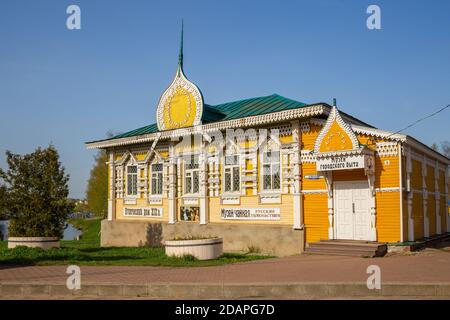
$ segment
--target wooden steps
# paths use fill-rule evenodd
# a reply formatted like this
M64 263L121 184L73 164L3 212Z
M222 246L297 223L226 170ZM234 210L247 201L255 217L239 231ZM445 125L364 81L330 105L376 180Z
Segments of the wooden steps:
M304 251L309 254L334 255L350 256L369 257L375 257L384 256L387 251L387 245L383 243L365 241L345 240L322 240L319 242L309 243L309 245Z

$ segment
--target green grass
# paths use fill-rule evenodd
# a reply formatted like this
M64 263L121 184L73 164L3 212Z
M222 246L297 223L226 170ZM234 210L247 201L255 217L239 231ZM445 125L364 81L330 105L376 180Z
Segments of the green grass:
M267 256L248 254L236 254L226 253L217 259L201 261L189 256L178 258L165 256L164 248L137 247L133 248L123 247L118 247L104 248L100 247L100 219L91 219L85 220L79 219L69 220L74 226L84 231L82 239L78 241L61 241L61 248L57 248L46 250L35 248L18 247L14 249L7 249L7 241L0 241L0 265L65 265L69 264L86 265L120 265L127 266L136 265L184 267L201 266L210 266L249 261L267 258Z

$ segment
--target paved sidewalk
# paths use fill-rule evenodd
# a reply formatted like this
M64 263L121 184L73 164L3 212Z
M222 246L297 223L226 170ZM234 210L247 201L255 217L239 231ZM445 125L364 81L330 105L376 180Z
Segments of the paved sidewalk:
M410 283L420 282L435 283L450 283L450 251L445 251L434 249L427 249L421 252L408 255L397 255L380 258L368 258L333 256L304 255L255 261L221 266L180 268L181 267L154 267L138 266L134 267L110 266L81 266L81 281L85 284L133 284L174 282L179 283L256 283L320 282L365 282L368 276L366 270L369 265L378 265L381 269L382 281ZM31 283L64 284L68 276L66 272L67 266L48 266L6 267L0 265L0 283Z
M382 258L369 258L303 255L284 258L278 258L221 266L188 268L158 267L81 266L81 290L71 291L66 288L66 266L36 266L22 267L0 266L0 298L12 297L31 298L38 296L47 298L63 296L75 298L94 296L101 297L137 297L178 299L182 298L203 299L232 299L255 298L305 299L347 297L384 297L403 296L412 298L417 296L450 299L450 252L436 249L427 249L421 252L404 255L395 255ZM369 265L378 265L381 270L382 290L368 290L366 283L368 276L366 270Z

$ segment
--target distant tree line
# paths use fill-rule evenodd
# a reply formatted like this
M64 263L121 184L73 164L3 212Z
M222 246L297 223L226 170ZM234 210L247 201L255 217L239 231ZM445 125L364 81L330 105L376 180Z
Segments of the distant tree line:
M107 154L105 150L99 150L97 154L94 157L95 162L91 170L86 192L87 205L90 211L96 216L100 217L105 218L107 214L108 186L108 168L107 164L108 160ZM111 132L106 133L108 139L115 135Z
M431 146L432 149L441 153L447 157L450 158L450 141L444 141L440 143L440 147L437 143L433 143Z

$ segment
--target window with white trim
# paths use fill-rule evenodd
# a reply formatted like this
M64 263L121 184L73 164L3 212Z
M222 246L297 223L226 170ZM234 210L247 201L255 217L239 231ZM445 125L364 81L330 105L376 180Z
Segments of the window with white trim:
M137 188L138 172L137 165L129 165L126 167L127 171L127 195L130 196L137 196Z
M240 191L240 174L239 155L225 155L224 174L224 192L232 193Z
M151 164L151 194L154 195L162 195L163 187L163 164L161 163L153 163L155 164Z
M281 188L281 180L280 173L281 169L280 162L280 151L267 151L263 152L262 159L262 190L267 191L279 191Z
M199 193L199 185L200 183L199 178L200 174L198 156L192 156L185 161L185 185L184 183L185 190L185 194L194 194Z

